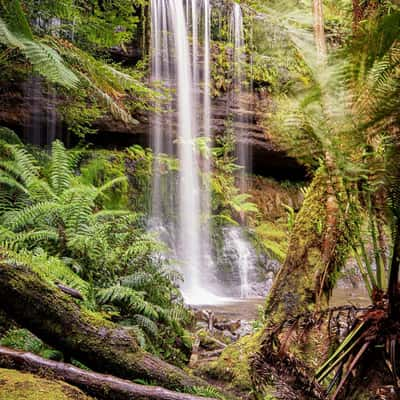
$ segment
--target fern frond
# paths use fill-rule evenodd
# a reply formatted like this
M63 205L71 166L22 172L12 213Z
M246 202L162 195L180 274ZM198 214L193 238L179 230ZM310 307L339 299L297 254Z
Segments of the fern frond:
M9 145L8 148L15 162L15 171L23 182L28 186L34 182L38 178L39 172L39 168L35 159L28 151L23 148ZM2 163L3 167L5 166L5 163ZM12 172L10 169L7 171Z
M106 303L116 304L123 304L129 308L131 312L143 315L154 320L158 320L158 314L154 308L153 305L143 299L143 295L136 291L130 288L119 285L114 285L114 286L107 288L99 290L97 294L98 301L102 304L108 304Z
M26 250L16 252L12 250L3 248L2 253L7 262L17 263L25 265L33 270L45 279L51 282L61 282L68 286L80 291L85 297L87 294L89 285L69 268L63 261L56 257L49 256L46 252L41 249L37 249L33 252Z
M15 211L11 211L4 214L3 218L3 225L13 230L19 230L24 228L28 225L34 225L38 220L42 220L61 213L61 207L57 203L51 202L41 202L29 206L21 210Z
M20 48L18 49L24 48L24 45L22 41L13 33L8 29L7 25L4 20L0 18L0 43L8 47L15 48Z
M73 175L71 169L71 159L69 155L62 142L57 140L52 143L52 148L50 168L49 177L50 175L50 183L52 188L56 194L61 194L65 190L69 188Z
M20 183L14 178L13 177L1 174L0 175L0 185L4 185L9 187L9 189L13 189L17 190L21 192L29 195L29 191Z
M121 284L124 286L134 289L140 289L149 284L153 281L153 277L150 273L143 271L139 271L136 273L131 275L125 276L121 278Z
M104 191L105 192L115 186L115 185L127 182L127 177L125 176L121 176L123 177L118 177L111 180L110 180L96 190L98 190L98 196L103 195L104 195Z
M8 144L15 145L23 145L23 143L19 137L15 132L8 128L4 127L0 127L0 141L1 141ZM0 20L0 37L1 35L1 18ZM0 41L1 43L1 38Z
M29 243L33 243L36 244L42 242L48 242L55 241L59 240L59 236L57 231L49 229L50 230L46 230L23 232L10 235L4 240L0 240L4 246L5 245L14 250L18 250L29 247Z
M155 337L158 335L158 328L156 323L149 318L145 316L140 314L135 314L132 318L136 325L140 327L142 329L148 334L153 335L151 336Z
M4 20L0 19L0 43L8 47L19 49L32 65L34 70L50 81L68 87L76 87L79 81L77 77L70 69L66 67L58 53L51 48L44 44L34 40L34 37L28 37L25 32L11 32Z

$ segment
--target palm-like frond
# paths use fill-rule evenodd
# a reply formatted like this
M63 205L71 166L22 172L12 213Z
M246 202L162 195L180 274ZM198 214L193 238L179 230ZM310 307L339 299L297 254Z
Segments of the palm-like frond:
M59 54L54 51L53 49L42 43L31 38L24 36L21 32L15 33L10 30L5 22L0 17L0 43L8 47L18 49L27 59L32 65L34 70L52 82L54 82L67 87L76 87L78 83L78 78L63 62Z

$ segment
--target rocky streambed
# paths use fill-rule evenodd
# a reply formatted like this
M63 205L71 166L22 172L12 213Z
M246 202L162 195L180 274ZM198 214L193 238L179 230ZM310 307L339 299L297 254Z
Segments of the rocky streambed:
M263 306L265 302L265 298L261 297L241 299L231 299L217 305L213 305L197 306L193 307L195 313L196 321L194 332L195 342L191 363L193 367L197 365L216 360L225 349L229 345L234 343L245 336L252 334L262 326ZM353 305L356 307L364 307L369 305L370 301L365 288L336 288L333 293L330 303L331 308L346 305Z

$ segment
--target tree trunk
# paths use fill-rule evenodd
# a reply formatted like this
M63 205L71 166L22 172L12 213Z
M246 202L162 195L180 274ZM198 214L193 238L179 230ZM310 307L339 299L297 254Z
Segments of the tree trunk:
M64 381L83 390L86 393L95 397L100 400L107 400L109 399L118 400L212 400L205 398L183 393L174 392L160 387L140 385L111 376L83 370L72 365L45 359L29 352L22 352L10 349L0 346L0 366L3 368L16 369L33 373L44 374L58 380Z
M329 275L338 268L338 262L341 258L340 247L343 237L338 225L336 202L332 200L332 187L329 178L323 170L318 170L308 190L303 204L297 216L290 238L287 256L275 280L267 301L266 314L269 320L274 323L280 323L286 319L315 309L318 301L322 307L327 305L328 296L321 296L321 291L328 295L332 287L333 282L329 279Z
M265 384L286 388L283 393L275 389L274 396L278 399L323 399L322 391L312 379L315 371L315 366L321 363L325 357L328 344L327 331L317 324L313 330L313 317L305 324L285 324L292 319L296 321L298 315L310 315L319 308L327 308L329 295L334 284L333 274L341 265L343 253L346 249L343 232L338 214L336 197L332 190L332 182L324 167L316 172L316 174L308 190L302 206L297 216L290 237L289 246L285 261L276 277L267 301L265 313L267 320L260 349L257 355L253 358L252 369L252 379L255 387L262 389Z
M87 311L83 310L68 296L55 287L46 282L26 266L14 265L4 262L0 262L0 307L19 324L29 330L45 342L82 362L93 370L117 376L128 380L143 379L173 389L207 385L202 380L187 374L179 368L175 367L140 349L134 337L126 330Z

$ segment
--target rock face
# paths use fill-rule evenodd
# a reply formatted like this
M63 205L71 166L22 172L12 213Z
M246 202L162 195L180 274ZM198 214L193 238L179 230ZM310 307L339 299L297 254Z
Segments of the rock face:
M236 132L241 132L238 138L238 143L246 143L250 150L251 158L251 171L257 175L272 176L278 179L288 179L295 180L304 179L306 172L295 160L289 157L266 135L262 126L263 115L269 107L269 97L258 90L255 94L243 93L240 99L233 104L227 93L213 100L211 127L215 135L221 135L226 131L228 124ZM73 145L75 140L69 134L67 128L61 119L58 108L65 99L61 99L51 87L39 78L33 78L22 83L16 81L0 82L0 126L5 126L14 130L27 141L39 145L45 145L57 138L61 138L68 145ZM150 146L150 115L134 115L140 124L130 126L107 115L96 121L93 126L99 131L97 135L90 136L89 140L96 145L104 147L124 147L134 144L139 144L143 146Z
M249 157L251 161L251 168L248 168L248 172L264 176L272 176L278 179L303 180L306 176L306 170L294 159L287 156L272 139L268 137L263 126L264 115L271 107L271 98L265 90L257 90L253 92L242 92L239 97L234 100L230 99L228 93L213 100L212 128L216 135L221 134L227 129L227 121L231 120L231 127L236 135L237 144L245 144L249 149Z

